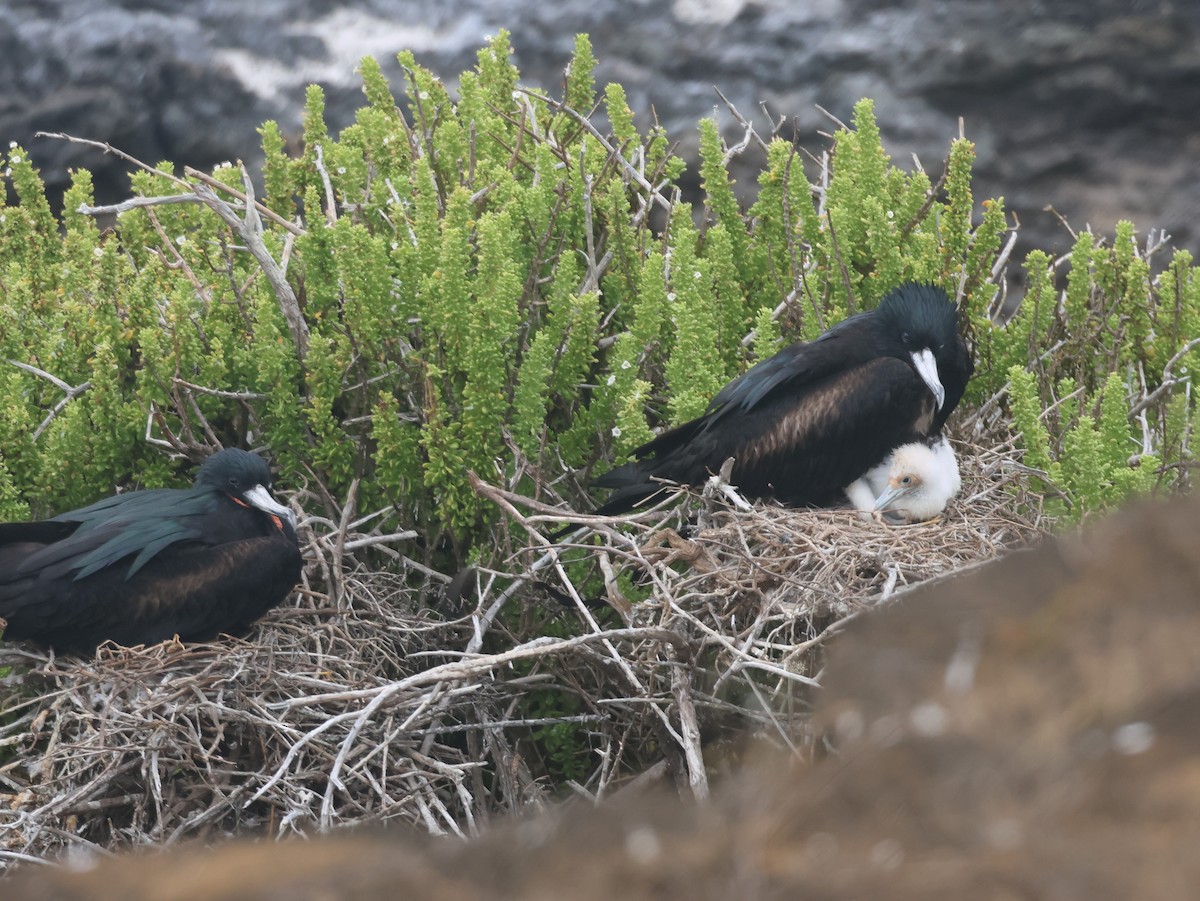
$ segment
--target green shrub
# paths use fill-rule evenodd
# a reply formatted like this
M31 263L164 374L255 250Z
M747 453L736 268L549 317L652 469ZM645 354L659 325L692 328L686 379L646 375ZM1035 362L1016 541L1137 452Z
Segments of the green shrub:
M318 479L333 506L359 480L359 509L385 509L426 536L427 553L447 568L486 547L498 511L472 494L468 470L545 500L587 504L578 487L595 466L607 467L663 426L695 416L725 382L787 340L812 337L849 312L870 307L901 280L934 281L960 299L981 364L964 409L1009 392L1030 456L1062 490L1086 498L1080 509L1098 509L1148 487L1189 459L1190 404L1179 400L1196 365L1195 351L1167 364L1199 326L1195 269L1182 253L1156 281L1125 223L1109 247L1082 235L1061 304L1044 254L1029 256L1027 301L1005 328L991 320L998 254L1008 226L1002 200L985 201L978 216L970 186L974 147L961 137L951 143L942 181L891 166L868 100L855 105L853 127L837 133L826 171L811 183L793 144L771 140L756 200L743 212L734 191L716 121L700 123L702 203L681 203L675 184L685 167L658 126L642 132L618 85L596 92L591 45L579 36L562 103L521 89L504 32L480 51L456 98L406 52L403 116L376 62L362 61L366 104L340 136L327 132L320 89L308 90L303 154L289 159L277 124L262 126L264 198L256 222L240 226L242 174L227 165L207 179L220 201L145 204L121 213L111 233L77 210L92 201L89 173L77 172L61 223L50 213L38 176L19 146L8 154L8 179L16 199L0 217L0 355L35 368L0 368L0 514L40 515L95 499L120 484L162 485L180 478L155 443L188 453L219 442L267 447L286 481ZM175 178L166 165L133 176L134 195L194 195L200 177ZM1065 381L1081 390L1073 417L1040 417ZM1128 410L1164 384L1166 389L1130 423Z
M1059 511L1074 520L1153 490L1181 490L1189 485L1192 377L1197 359L1193 341L1200 326L1200 296L1190 255L1180 250L1157 278L1151 278L1150 250L1137 248L1131 223L1120 222L1112 243L1101 242L1089 232L1080 233L1072 252L1064 291L1057 292L1048 256L1032 252L1026 262L1028 289L1020 309L1005 328L990 324L978 331L983 358L1005 367L1015 429L1022 437L1027 463L1045 473L1048 482L1068 504ZM989 390L1003 386L994 367L978 381Z

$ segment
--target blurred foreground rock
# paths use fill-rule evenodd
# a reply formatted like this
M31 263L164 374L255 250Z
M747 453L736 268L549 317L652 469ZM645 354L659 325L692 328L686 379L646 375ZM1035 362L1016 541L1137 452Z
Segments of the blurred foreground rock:
M838 751L809 769L759 754L720 786L712 804L700 808L652 793L593 810L576 806L496 827L470 844L383 832L271 844L241 844L106 861L87 872L25 868L2 891L13 899L174 899L579 898L1042 899L1177 899L1191 896L1200 874L1200 613L1200 499L1120 513L1079 539L1048 544L904 596L901 602L858 620L834 645L820 718Z
M1197 251L1200 183L1194 176L1194 159L1200 140L1200 4L1147 0L1133 4L1107 0L1011 0L1007 2L920 0L899 4L868 0L561 0L549 4L520 0L269 0L253 4L224 0L188 4L117 0L44 0L0 5L0 140L24 143L56 193L62 191L69 165L93 168L102 201L125 196L124 163L82 147L31 137L36 130L59 131L108 142L148 162L167 159L207 169L221 160L257 157L257 126L270 117L297 135L305 84L325 85L331 125L342 128L362 101L355 66L363 55L377 56L397 89L401 82L394 54L404 48L447 80L473 65L481 41L501 27L510 29L525 82L558 91L576 32L590 32L599 61L598 82L621 81L644 129L656 113L686 155L696 151L696 121L719 104L714 84L765 133L770 130L758 103L792 121L804 147L819 151L832 125L817 105L846 120L856 99L874 97L887 148L903 167L914 151L935 177L960 116L979 151L976 197L1004 195L1023 223L1023 246L1067 250L1071 237L1045 206L1054 205L1078 229L1088 224L1109 235L1117 218L1131 217L1141 232L1164 227L1182 245ZM747 155L740 163L740 187L752 192L760 161ZM741 137L730 115L723 115L731 141Z

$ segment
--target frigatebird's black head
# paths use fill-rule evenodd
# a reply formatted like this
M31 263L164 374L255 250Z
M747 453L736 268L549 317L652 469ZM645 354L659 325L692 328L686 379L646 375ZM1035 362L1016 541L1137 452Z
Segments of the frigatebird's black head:
M886 354L910 361L938 402L933 431L938 432L960 400L974 368L970 355L958 332L955 306L943 290L933 285L907 283L892 290L883 298L874 314L879 341L887 346Z
M295 515L291 509L277 502L271 494L272 484L270 469L263 459L252 453L234 448L226 448L212 455L202 465L195 478L196 489L210 488L227 495L237 503L262 510L269 515L278 517L287 522L294 532L296 525Z

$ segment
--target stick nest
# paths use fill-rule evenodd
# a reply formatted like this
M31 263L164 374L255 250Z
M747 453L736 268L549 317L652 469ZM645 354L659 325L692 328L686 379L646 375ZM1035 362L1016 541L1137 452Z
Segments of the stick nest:
M493 568L478 568L457 598L444 589L444 578L404 563L380 565L379 542L321 519L301 524L314 581L266 618L249 640L127 649L104 646L90 659L66 658L23 647L6 649L8 695L0 722L0 863L47 859L73 850L105 854L132 846L241 834L281 835L368 821L402 821L434 833L473 834L491 817L570 791L598 799L632 783L666 775L700 798L727 739L751 731L807 754L813 742L804 725L820 680L824 647L848 619L906 587L985 561L1036 537L1047 528L1038 496L1026 490L1010 446L970 449L959 444L964 490L937 522L893 527L843 510L795 510L764 503L743 510L701 492L648 513L614 519L565 515L480 481L476 488L504 508ZM553 545L541 533L567 522L581 526L570 538Z

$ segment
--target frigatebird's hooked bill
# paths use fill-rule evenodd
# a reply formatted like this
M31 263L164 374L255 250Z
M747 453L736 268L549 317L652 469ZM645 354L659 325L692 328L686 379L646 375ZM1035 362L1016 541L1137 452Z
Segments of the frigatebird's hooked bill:
M294 512L272 497L270 469L259 456L237 449L224 449L206 459L190 489L139 490L123 493L44 521L0 523L0 618L6 621L4 639L28 639L62 650L87 651L108 640L127 646L159 642L177 635L184 641L205 641L222 633L243 634L258 617L283 600L299 580L302 566Z
M662 489L662 480L698 486L730 457L735 459L730 480L748 497L774 497L787 504L829 505L843 502L845 488L883 460L897 447L936 436L960 400L975 366L958 330L955 307L942 288L908 282L887 293L876 308L842 321L813 341L791 345L730 382L715 396L704 415L667 431L633 451L635 459L595 479L594 486L616 489L597 512L614 515L641 505Z
M961 478L955 453L946 438L940 435L930 442L916 442L899 446L883 462L869 471L846 488L846 495L854 506L864 513L881 513L888 517L910 522L921 522L939 515L961 488Z

